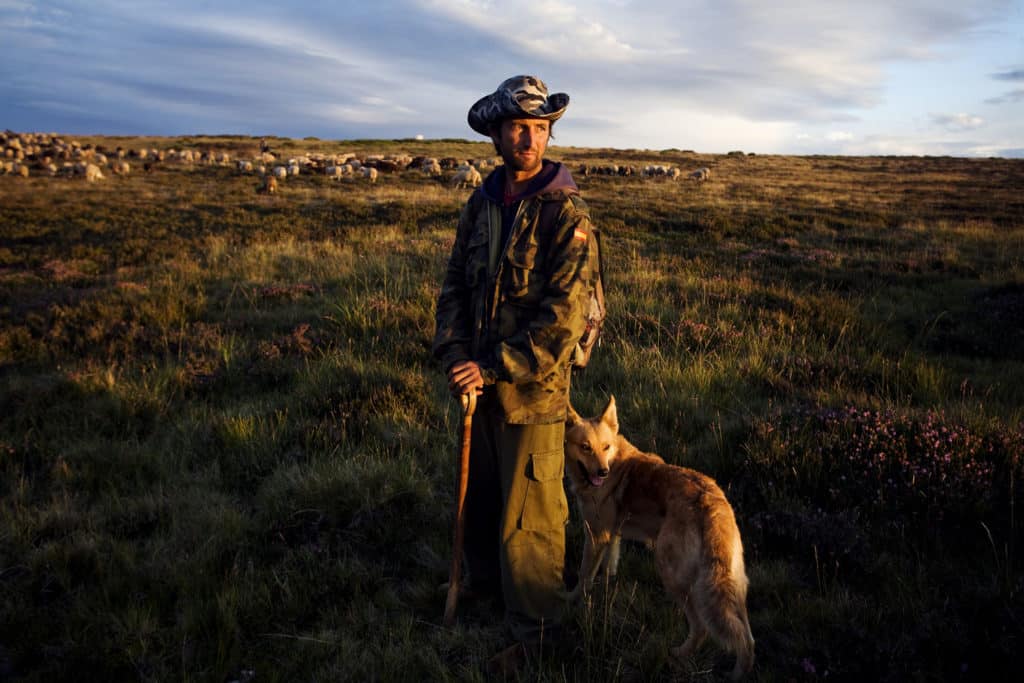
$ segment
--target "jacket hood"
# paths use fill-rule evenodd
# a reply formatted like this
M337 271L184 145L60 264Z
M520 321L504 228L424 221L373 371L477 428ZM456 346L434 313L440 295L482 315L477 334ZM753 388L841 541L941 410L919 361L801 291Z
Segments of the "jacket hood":
M540 173L533 177L524 192L510 197L510 202L520 201L542 194L558 191L562 191L569 194L579 194L579 190L568 168L563 163L544 160ZM506 178L506 169L501 165L488 175L481 187L481 191L487 199L500 205L505 203L504 191Z

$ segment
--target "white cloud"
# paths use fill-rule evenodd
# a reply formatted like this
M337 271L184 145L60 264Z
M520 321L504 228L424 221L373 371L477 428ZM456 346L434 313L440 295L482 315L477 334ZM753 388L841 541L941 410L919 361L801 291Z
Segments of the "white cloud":
M723 115L692 109L673 108L667 103L641 101L620 110L618 121L613 124L617 134L630 141L629 148L660 150L670 148L722 152L739 149L764 153L778 152L785 149L786 141L792 137L792 126L786 123L753 121L736 115ZM609 141L607 128L578 133L567 128L564 132L556 130L558 144L600 147L618 146Z
M1016 68L992 74L992 77L997 80L1016 81L1024 81L1024 68Z
M573 4L555 0L527 1L508 0L498 3L487 0L423 0L423 6L473 30L487 34L498 44L506 44L540 59L588 59L599 63L629 60L633 54L633 47L600 22L592 19L592 12L581 13Z
M931 120L934 125L938 126L952 132L973 130L981 127L985 125L985 121L982 117L965 113L958 113L954 114L931 114Z
M993 156L1006 157L1024 157L1024 148L1003 142L984 142L977 140L961 140L945 137L921 137L892 134L878 134L844 144L830 153L836 153L862 156L885 155L908 156L940 156L983 157Z
M984 100L988 104L998 105L1015 103L1024 101L1024 87L1007 92L1002 95Z
M854 135L852 133L843 131L835 131L827 134L824 138L830 142L848 142L854 139Z
M361 99L359 103L343 105L326 105L316 115L346 123L366 124L413 123L417 121L416 112L409 108L381 98L372 97Z

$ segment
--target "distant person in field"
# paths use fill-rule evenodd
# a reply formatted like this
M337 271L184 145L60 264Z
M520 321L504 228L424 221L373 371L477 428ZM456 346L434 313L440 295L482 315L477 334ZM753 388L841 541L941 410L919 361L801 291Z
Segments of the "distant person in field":
M519 665L541 642L550 643L557 638L564 602L562 598L568 508L564 488L564 431L574 350L585 328L585 312L598 276L598 247L586 206L566 166L544 159L554 123L564 114L570 99L565 93L550 94L540 78L515 75L469 109L468 122L472 130L490 138L503 161L472 194L462 212L437 305L433 353L443 367L453 397L474 391L479 397L473 424L465 528L466 595L494 596L504 602L506 621L515 643L491 659L490 668L506 670Z

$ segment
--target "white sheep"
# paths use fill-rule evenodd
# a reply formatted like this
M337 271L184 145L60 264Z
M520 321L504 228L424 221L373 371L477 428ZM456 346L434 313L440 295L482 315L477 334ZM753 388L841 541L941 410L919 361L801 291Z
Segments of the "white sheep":
M466 164L458 168L455 174L450 181L452 185L458 188L473 187L478 187L482 182L482 177L478 170L471 165Z
M272 176L281 179L285 179L288 175L288 167L279 165L274 167L271 172Z
M436 158L427 158L422 163L421 168L424 173L431 176L439 176L443 173L439 162Z
M120 160L114 162L111 166L112 172L117 175L128 175L130 172L130 163L124 160Z
M709 179L711 174L710 169L705 166L690 173L688 177L695 180L700 181L705 181Z
M376 168L367 166L362 168L362 172L364 176L368 179L370 183L375 183L378 177L378 172Z
M90 163L85 166L85 177L88 182L93 182L104 179L105 177L102 173L99 167L94 164Z

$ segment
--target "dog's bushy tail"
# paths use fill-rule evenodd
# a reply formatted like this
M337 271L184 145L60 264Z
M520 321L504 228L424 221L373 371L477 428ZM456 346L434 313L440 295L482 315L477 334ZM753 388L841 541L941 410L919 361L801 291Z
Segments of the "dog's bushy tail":
M709 570L704 579L707 583L706 602L698 601L697 608L713 638L736 654L736 663L730 677L738 679L752 668L754 660L754 641L750 627L746 605L748 583L743 558L743 549L735 519L730 507L726 503L713 511L708 517L708 526L705 530L704 549L708 556L705 565Z

